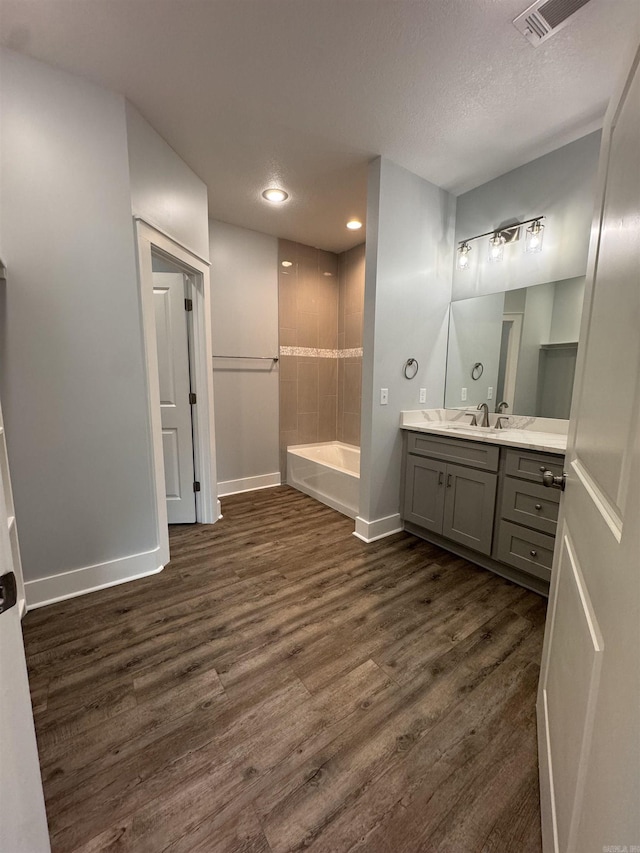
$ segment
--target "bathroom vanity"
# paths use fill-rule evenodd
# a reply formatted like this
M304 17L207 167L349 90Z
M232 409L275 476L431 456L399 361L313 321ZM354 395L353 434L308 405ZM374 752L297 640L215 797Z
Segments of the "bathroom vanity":
M405 413L402 418L403 444L403 467L401 512L406 530L544 595L548 592L561 493L560 489L544 487L542 477L545 471L561 479L566 445L566 434L525 428L500 430L472 427L458 421L427 421L424 413Z

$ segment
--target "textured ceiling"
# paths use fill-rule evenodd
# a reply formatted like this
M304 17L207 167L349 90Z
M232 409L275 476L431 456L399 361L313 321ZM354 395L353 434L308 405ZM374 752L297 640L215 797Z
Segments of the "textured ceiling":
M640 0L591 0L557 35L535 49L512 26L511 20L527 7L529 0L106 0L0 0L0 31L3 44L124 93L208 186L211 217L339 252L361 241L363 235L345 230L348 217L365 217L367 162L378 154L455 193L465 191L597 128L626 56L640 36ZM262 188L277 182L291 193L291 201L277 209L260 199Z

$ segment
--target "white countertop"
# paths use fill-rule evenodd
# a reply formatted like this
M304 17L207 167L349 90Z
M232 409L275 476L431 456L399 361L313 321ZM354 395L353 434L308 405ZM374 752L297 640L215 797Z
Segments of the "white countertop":
M466 412L461 410L439 409L432 410L402 411L400 429L441 435L493 444L517 447L537 451L561 454L566 453L568 421L517 416L511 416L505 429L474 427L467 423ZM492 414L490 420L493 425L497 416Z

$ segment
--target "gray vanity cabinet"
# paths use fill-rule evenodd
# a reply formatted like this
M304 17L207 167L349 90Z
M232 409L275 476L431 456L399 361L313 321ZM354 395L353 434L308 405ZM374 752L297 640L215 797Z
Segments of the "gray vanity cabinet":
M479 468L493 467L497 470L498 454L496 448L487 448L468 442L410 435L405 470L404 503L404 519L421 527L486 555L491 553L497 481L497 474ZM427 453L437 454L440 458L436 459L423 455ZM447 458L456 459L455 463L440 461ZM456 463L466 461L465 465Z
M445 481L447 465L436 460L410 455L407 459L405 479L405 518L434 533L442 533L445 494L443 486Z
M551 575L556 531L560 505L560 492L554 489L545 488L540 482L543 471L550 470L556 475L562 474L565 457L532 451L504 448L504 470L494 555L495 559L549 582Z
M405 439L405 455L402 514L407 530L540 592L547 593L553 559L555 535L560 504L560 491L542 486L542 472L549 469L555 475L562 474L564 459L562 455L494 445L433 434L407 432Z

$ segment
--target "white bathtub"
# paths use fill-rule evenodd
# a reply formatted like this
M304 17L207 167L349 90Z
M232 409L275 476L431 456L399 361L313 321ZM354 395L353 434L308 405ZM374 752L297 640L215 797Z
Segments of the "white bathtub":
M359 500L360 448L335 441L322 443L288 446L287 451L287 483L297 489L351 518L358 516Z

